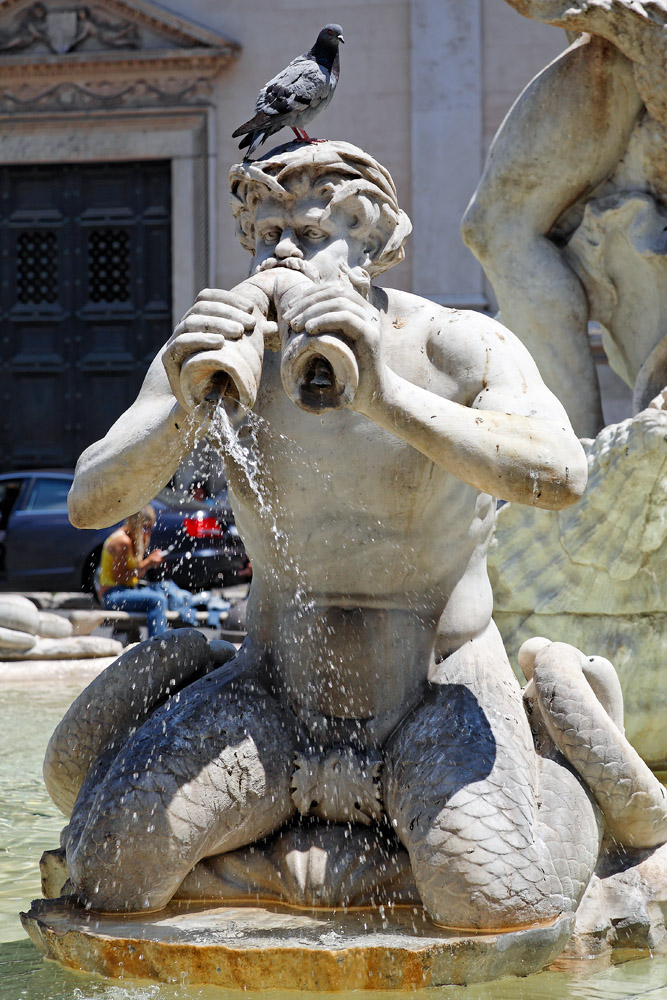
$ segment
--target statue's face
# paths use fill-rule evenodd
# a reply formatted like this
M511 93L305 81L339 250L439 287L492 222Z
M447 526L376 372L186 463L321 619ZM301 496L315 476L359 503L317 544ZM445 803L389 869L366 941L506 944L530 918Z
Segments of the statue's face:
M351 234L351 222L341 210L323 219L328 200L307 195L291 206L278 198L268 197L261 201L255 211L255 255L253 273L277 266L284 266L299 269L315 280L321 281L336 280L344 263L352 268L367 261L365 241Z

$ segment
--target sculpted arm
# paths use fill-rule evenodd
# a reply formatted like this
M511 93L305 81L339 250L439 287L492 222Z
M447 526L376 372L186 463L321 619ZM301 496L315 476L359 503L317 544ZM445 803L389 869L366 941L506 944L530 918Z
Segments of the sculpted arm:
M667 20L667 2L663 0L573 0L505 0L508 4L524 16L573 32L587 32L604 38L613 43L630 58L644 56L645 45L641 39L643 28L655 26L662 31Z
M480 391L471 406L461 404L414 385L390 369L386 370L385 389L366 404L363 412L377 424L402 438L449 472L483 492L499 498L549 509L560 509L575 503L583 494L587 479L587 462L582 448L562 407L543 383L529 355L508 331L503 331L504 343L498 342ZM510 349L505 346L511 337Z
M205 428L210 415L208 404L189 406L180 390L180 370L183 363L194 354L222 347L226 339L238 339L253 329L267 298L257 289L244 283L243 290L203 290L192 308L176 328L174 334L151 364L137 399L110 429L105 437L85 450L77 463L74 482L67 501L71 523L80 528L105 527L132 514L150 501L169 480Z
M426 336L425 352L432 360L434 392L414 384L386 365L380 312L356 293L344 293L332 286L320 286L284 314L292 329L316 335L341 330L353 344L359 365L359 386L351 406L379 426L402 439L453 475L492 496L551 509L566 507L581 497L587 481L587 460L562 406L544 384L533 360L515 336L499 324L473 313L461 315L452 331L448 313L438 317ZM450 378L469 387L470 405L463 405L438 393L436 382ZM437 342L440 328L447 330L444 351ZM405 350L420 349L414 344Z

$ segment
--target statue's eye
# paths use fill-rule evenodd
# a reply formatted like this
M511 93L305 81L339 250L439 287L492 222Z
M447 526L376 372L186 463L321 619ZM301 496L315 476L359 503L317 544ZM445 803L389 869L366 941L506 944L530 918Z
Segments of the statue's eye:
M325 238L327 234L320 229L315 227L307 227L302 231L302 235L306 240L312 241L321 240Z
M273 244L277 243L281 235L281 231L276 228L270 229L264 232L261 237L264 242L268 244Z

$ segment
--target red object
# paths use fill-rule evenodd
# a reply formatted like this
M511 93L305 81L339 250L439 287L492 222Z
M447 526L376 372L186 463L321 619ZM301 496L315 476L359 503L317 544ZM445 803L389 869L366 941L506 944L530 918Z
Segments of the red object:
M218 521L215 517L207 517L202 516L193 518L184 518L184 524L185 532L190 537L196 538L219 537L223 534L222 529Z

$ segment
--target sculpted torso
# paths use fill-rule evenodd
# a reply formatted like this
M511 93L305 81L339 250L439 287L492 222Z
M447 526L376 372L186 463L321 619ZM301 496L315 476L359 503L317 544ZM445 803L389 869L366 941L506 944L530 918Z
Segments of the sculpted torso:
M484 559L493 524L496 500L463 483L415 449L350 409L311 415L296 408L281 386L278 353L266 352L252 429L239 434L244 445L261 456L260 488L269 513L259 507L242 474L229 469L237 522L255 567L250 612L251 632L269 652L267 666L275 683L287 687L294 702L327 715L363 718L389 712L395 721L421 697L434 659L483 633L491 618L492 600ZM472 317L428 304L405 293L376 291L376 300L382 319L385 364L411 383L466 406L474 403L495 365L470 330ZM498 334L507 335L490 322L487 340L491 358ZM391 650L378 664L376 649ZM357 639L350 642L350 624Z
M409 228L388 173L364 152L344 143L296 144L232 169L232 202L241 241L253 254L251 277L233 290L205 289L150 369L139 398L102 440L81 456L70 498L70 516L80 527L112 522L149 501L172 473L198 433L207 431L224 451L237 523L254 565L245 643L229 664L196 680L199 635L171 643L181 691L165 701L154 663L125 714L113 697L112 722L103 725L104 686L85 694L52 738L44 770L54 798L68 813L67 864L74 891L92 908L129 910L164 906L200 859L233 852L292 825L305 837L333 835L348 823L356 855L367 856L358 831L386 817L381 851L408 855L416 892L432 919L451 927L510 928L575 911L592 874L600 846L602 812L620 842L645 843L667 831L667 814L649 828L616 816L647 776L632 769L628 752L619 771L602 774L588 753L567 764L568 743L545 720L554 716L569 734L587 721L615 747L620 694L611 665L597 665L599 701L585 678L593 663L572 647L550 644L527 659L531 719L541 747L536 750L519 689L493 621L485 559L498 498L557 509L575 501L586 486L586 459L560 404L545 387L529 354L512 334L494 321L372 285L370 278L398 261ZM213 388L253 409L239 435L255 459L251 479L231 437L220 437L208 398ZM317 359L306 396L294 396L282 365L295 343ZM351 362L353 392L316 358L328 337ZM388 871L383 862L369 875L374 894ZM603 791L596 805L585 786L589 773ZM333 408L302 407L320 391ZM86 751L70 737L77 728L90 733ZM301 905L308 898L285 889L281 899ZM297 827L301 815L335 824ZM245 855L231 881L237 893ZM349 902L331 891L331 906ZM248 875L251 898L260 890Z

